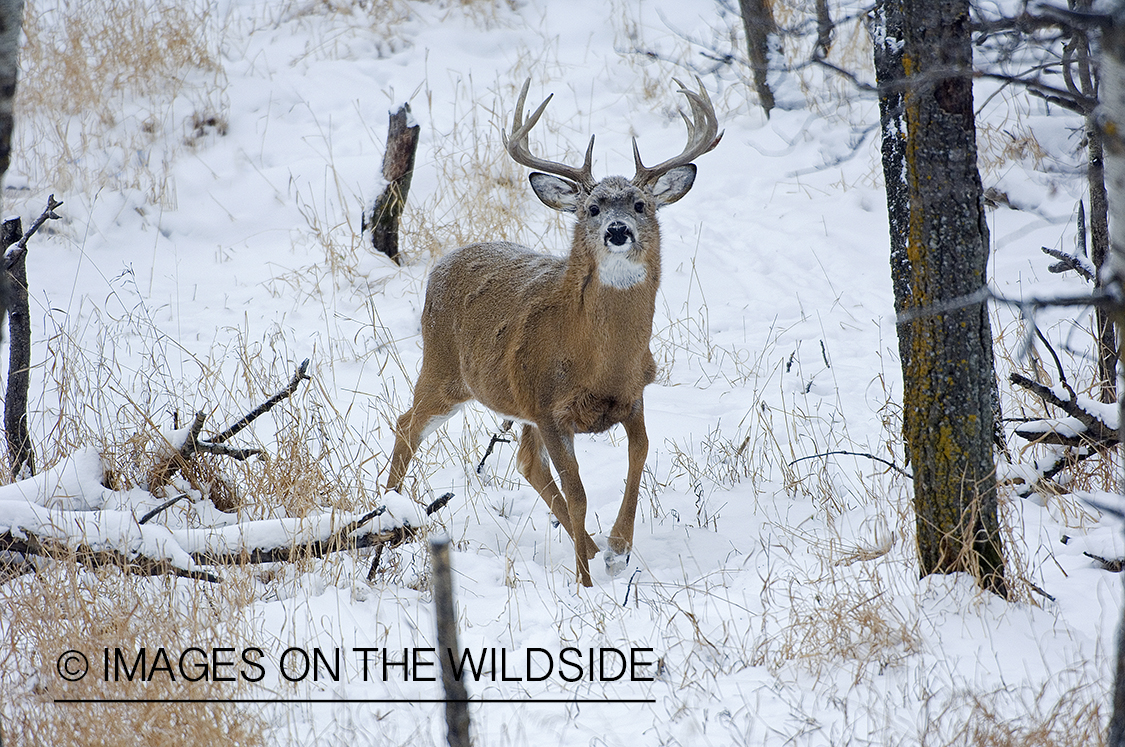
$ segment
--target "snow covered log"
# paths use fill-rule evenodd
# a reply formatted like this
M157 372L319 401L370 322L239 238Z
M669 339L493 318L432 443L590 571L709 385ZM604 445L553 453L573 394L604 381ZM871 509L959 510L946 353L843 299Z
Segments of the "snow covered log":
M77 561L90 568L113 566L142 575L166 574L218 582L219 578L205 566L214 566L285 562L304 557L321 557L332 552L385 545L394 547L414 539L425 521L426 509L396 494L387 496L388 502L365 514L325 511L298 518L290 517L239 522L211 507L209 514L202 506L211 504L201 498L191 507L193 521L170 527L140 521L160 499L143 490L115 491L102 486L103 469L100 456L92 449L81 450L41 475L0 488L0 554L9 554L8 565L26 565L28 556ZM230 523L198 527L199 518Z

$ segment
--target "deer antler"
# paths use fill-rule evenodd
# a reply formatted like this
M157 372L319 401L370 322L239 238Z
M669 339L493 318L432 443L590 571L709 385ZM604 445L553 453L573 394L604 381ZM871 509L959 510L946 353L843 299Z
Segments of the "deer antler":
M682 154L653 167L645 167L642 163L635 137L632 141L636 170L632 183L639 187L649 187L664 174L674 168L686 165L717 146L722 136L718 131L718 122L710 99L698 76L699 94L689 90L679 80L673 79L676 84L680 86L679 92L687 97L692 110L693 121L681 112L688 131L688 142Z
M530 76L525 82L518 100L513 119L512 132L508 135L502 135L507 152L519 164L565 178L576 183L588 192L597 184L592 175L592 155L594 140L592 135L586 152L584 164L581 168L577 168L535 157L530 152L528 144L528 134L535 125L553 96L549 95L525 123L523 119L523 110L530 83Z

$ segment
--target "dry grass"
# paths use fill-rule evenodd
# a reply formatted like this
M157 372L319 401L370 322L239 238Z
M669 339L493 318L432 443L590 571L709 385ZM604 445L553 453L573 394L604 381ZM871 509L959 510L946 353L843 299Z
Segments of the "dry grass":
M246 581L231 577L226 584L205 588L168 579L143 579L110 569L95 573L80 570L76 564L54 563L0 586L0 603L5 611L0 627L0 712L4 713L4 744L153 745L226 743L242 745L262 744L263 723L252 709L231 703L191 704L132 703L128 704L56 703L56 699L141 699L194 698L228 699L238 694L245 683L185 682L157 672L149 682L114 679L112 652L118 648L131 654L126 660L132 665L138 651L145 646L149 668L157 648L164 647L173 658L191 645L205 649L252 646L249 626L242 614ZM57 661L71 649L84 653L90 664L89 674L78 682L68 682L56 672ZM111 651L109 678L105 678L105 649Z
M1088 683L1059 685L1075 678L1062 675L1057 680L1034 693L1013 689L1004 689L991 692L959 692L927 725L926 733L922 735L923 744L942 745L970 745L978 747L1100 747L1105 744L1107 717L1099 688ZM1015 712L1027 714L1024 718L1014 719L1010 716Z
M1042 171L1044 166L1050 159L1050 155L1039 142L1033 129L1018 118L1014 121L997 125L986 120L978 122L977 131L978 165L982 175L986 180L998 178L1013 162L1020 164L1033 171Z
M92 195L100 190L135 191L152 205L175 206L175 189L169 170L180 149L192 146L201 137L225 127L224 98L225 79L217 46L221 34L207 28L214 25L209 4L163 0L103 0L95 3L66 1L53 6L31 0L25 4L24 31L27 38L20 55L20 80L17 92L13 173L26 175L31 184L48 186L57 193L81 192Z
M441 102L452 110L438 115L431 111L431 122L452 120L452 126L434 137L431 166L435 168L440 189L409 204L403 218L403 243L417 256L440 257L449 250L475 242L505 240L562 254L569 245L564 218L544 207L532 198L524 170L507 155L500 136L511 127L512 109L517 99L521 73L513 70L510 80L480 91L471 79L459 86L452 100ZM535 134L543 152L560 161L581 161L572 148L560 147L557 122L572 113L548 109Z

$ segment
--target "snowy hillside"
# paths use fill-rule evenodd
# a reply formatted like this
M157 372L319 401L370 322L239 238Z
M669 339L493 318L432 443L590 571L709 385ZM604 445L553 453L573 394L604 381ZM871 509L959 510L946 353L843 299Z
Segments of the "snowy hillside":
M1065 744L1089 743L1105 724L1122 581L1082 555L1122 556L1121 525L1071 496L1023 499L1006 489L1002 499L1015 601L1003 603L960 576L917 578L909 481L878 460L830 451L866 453L902 466L899 375L875 98L822 70L804 67L779 80L779 109L763 117L743 64L713 62L742 43L738 15L720 3L511 0L374 0L73 3L29 0L14 161L5 181L4 210L31 222L54 192L64 217L32 240L28 263L34 338L30 428L44 466L91 446L119 478L96 499L137 519L158 503L139 488L155 444L201 409L214 434L285 385L305 357L313 380L238 438L267 451L268 460L207 463L240 492L244 520L357 516L401 497L383 494L395 420L408 406L421 358L420 319L426 274L443 252L473 240L506 239L559 255L568 247L570 222L542 205L501 144L522 82L530 76L529 105L555 95L531 141L543 157L574 162L595 133L594 175L632 174L631 136L649 164L679 153L686 139L677 84L698 73L726 133L685 198L661 211L664 269L651 342L659 373L645 394L650 445L629 569L612 577L595 557L591 590L575 585L573 544L515 468L515 443L500 443L476 473L501 418L472 404L424 443L407 476L405 495L421 505L454 492L425 530L452 539L461 646L493 660L467 683L477 744L720 745L965 744L1003 733L1015 744L1037 729ZM57 562L0 584L0 725L15 742L202 743L216 731L244 744L444 744L435 637L426 541L385 551L369 583L370 551L294 563L215 569L223 583L132 576ZM989 211L993 285L1006 296L1081 289L1082 281L1048 274L1040 245L1070 250L1083 183L1076 117L982 86L982 179L1012 203ZM422 134L402 235L402 268L362 244L359 215L378 192L388 110L409 102ZM603 548L620 501L627 460L623 430L577 438L591 535ZM188 494L157 522L170 535L232 520L184 481ZM1044 315L1040 323L1088 379L1089 316ZM1000 373L1027 365L1015 311L999 307L994 318ZM835 56L870 81L867 35L859 22L840 26ZM142 681L114 681L118 648L132 666L144 646L149 670L162 646L171 664ZM288 677L280 662L319 650L338 675ZM603 648L653 663L621 677L599 677ZM81 651L93 665L86 679L68 683L56 670L67 650ZM183 676L181 653L195 646L211 665L198 683ZM76 704L55 699L242 700L224 703ZM1020 415L1034 408L1004 387L1005 411ZM1109 483L1094 473L1074 487L1097 494Z

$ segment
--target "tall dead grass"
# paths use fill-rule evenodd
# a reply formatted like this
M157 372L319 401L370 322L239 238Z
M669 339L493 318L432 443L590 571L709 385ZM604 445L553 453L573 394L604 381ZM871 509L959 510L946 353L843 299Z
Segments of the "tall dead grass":
M94 2L27 0L24 16L25 41L20 53L20 75L16 101L16 130L9 184L22 175L32 186L62 194L79 192L91 195L100 190L137 191L150 205L175 206L175 186L169 171L178 153L210 132L225 129L225 78L218 46L221 40L211 3L192 0L98 0ZM216 122L211 129L199 127L202 122Z
M261 745L264 723L254 709L233 703L56 703L57 699L93 700L104 699L229 699L241 693L242 684L210 681L188 682L159 673L146 682L140 677L116 680L111 664L106 678L105 651L124 650L131 666L139 649L146 648L150 668L157 648L164 647L172 657L193 645L208 651L220 647L242 648L254 645L248 620L244 618L246 582L231 576L226 583L205 588L171 579L144 579L111 568L93 574L75 564L53 563L0 586L0 603L5 611L0 621L0 709L5 745L170 745L224 743L243 745ZM59 660L71 651L82 652L89 664L89 674L71 683L58 674Z

